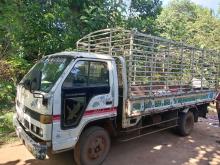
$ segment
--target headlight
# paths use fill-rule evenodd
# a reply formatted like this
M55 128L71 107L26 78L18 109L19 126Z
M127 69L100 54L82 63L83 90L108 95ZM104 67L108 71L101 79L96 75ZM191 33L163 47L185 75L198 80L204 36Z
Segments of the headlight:
M32 124L31 126L31 130L36 133L37 131L37 127L36 126Z
M32 132L33 132L40 136L43 136L43 129L36 126L35 125L31 124L31 128Z
M40 115L40 122L43 124L51 124L52 122L52 116L50 115Z
M42 136L43 136L43 129L40 128L39 131L39 135Z

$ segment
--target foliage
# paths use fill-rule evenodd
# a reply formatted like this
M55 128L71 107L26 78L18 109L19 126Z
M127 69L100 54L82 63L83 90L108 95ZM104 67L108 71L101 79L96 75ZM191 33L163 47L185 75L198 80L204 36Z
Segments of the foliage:
M157 30L155 21L157 17L160 13L162 9L162 4L161 0L131 0L131 4L129 10L129 15L127 23L127 27L130 29L131 28L136 28L137 30L151 34L157 33L156 32Z
M107 0L97 4L92 4L87 7L88 8L83 9L81 15L80 13L81 28L84 29L84 33L81 33L84 35L88 33L93 31L98 30L105 28L108 28L122 26L124 25L123 14L124 11L125 13L125 6L122 2L113 0Z
M30 60L39 59L42 55L54 53L63 50L70 47L70 44L74 45L72 42L74 34L74 31L71 31L71 27L66 22L71 12L68 6L68 1L62 0L64 1L42 1L22 0L22 8L21 15L20 19L22 23L22 30L20 34L19 39L24 50L24 55L26 59Z
M193 22L189 22L188 29L189 32L188 32L190 36L194 36L193 37L189 37L188 42L188 43L193 44L197 46L202 48L205 47L211 49L215 49L220 50L220 20L214 16L213 15L212 11L209 10L205 8L198 7L196 10L197 17L195 21Z
M9 59L5 60L0 60L0 109L12 106L14 102L15 96L15 87L16 85L21 79L30 67L30 64L25 60L21 58L17 57L10 57Z
M196 17L196 15L195 11L196 5L193 3L187 0L182 0L178 1L174 0L169 3L169 5L165 8L164 8L160 16L159 16L157 21L160 28L164 37L176 40L186 40L189 36L187 35L188 31L187 27L187 23L195 21Z
M51 1L47 0L43 1L21 0L16 0L8 1L2 0L0 3L0 11L1 15L0 24L0 101L1 107L6 107L10 105L14 102L15 94L15 87L16 85L24 75L30 67L30 64L47 54L62 51L66 49L70 50L75 48L75 43L79 38L88 33L103 28L121 26L123 25L123 20L124 4L113 0L100 0L96 1L80 0L71 0Z
M0 60L0 77L1 81L10 82L12 82L14 85L17 84L28 70L30 68L31 64L26 61L25 59L18 57L14 56L16 57L11 57L6 60Z
M11 110L10 112L6 111L0 111L0 145L5 143L7 142L11 142L15 140L16 139L14 131L13 122L13 114L14 114Z
M0 82L0 110L3 109L7 108L12 107L12 106L14 102L15 96L15 88L14 84L13 84L9 82Z
M157 23L161 33L161 35L167 38L179 41L187 42L187 43L195 45L202 48L219 49L220 36L216 34L220 34L220 20L213 15L213 12L208 9L201 6L195 4L189 0L171 0L168 6L163 9L157 20Z
M7 56L13 52L16 52L19 48L19 42L17 42L16 38L16 34L18 34L20 30L20 23L18 17L20 13L19 14L18 9L19 1L15 0L11 0L9 1L5 0L1 0L0 3L0 13L1 17L0 22L0 59Z
M116 27L136 28L145 32L151 33L155 32L155 20L160 12L161 10L161 0L135 0L131 2L129 17L126 14L126 7L123 1L111 0L99 0L95 1L83 0L69 0L53 1L47 0L43 1L23 0L18 0L6 1L4 0L0 2L0 13L4 13L0 23L0 38L3 38L0 42L0 50L2 57L5 56L16 55L24 58L29 61L33 61L40 58L44 55L65 50L75 49L75 42L84 35L93 31L105 28Z
M24 55L25 59L33 61L33 60L41 58L44 55L62 51L66 49L75 49L75 43L79 38L88 33L100 29L110 27L115 27L123 24L123 17L122 12L124 11L124 7L123 3L116 2L115 0L105 0L91 1L85 0L81 1L77 0L72 0L50 1L48 0L44 1L20 0L20 6L16 6L18 7L20 13L18 19L21 23L21 29L16 37L22 50L22 54Z
M13 123L13 114L15 113L11 112L7 112L7 113L0 112L1 116L0 117L0 134L3 133L8 132L6 133L11 132L15 131L14 130Z

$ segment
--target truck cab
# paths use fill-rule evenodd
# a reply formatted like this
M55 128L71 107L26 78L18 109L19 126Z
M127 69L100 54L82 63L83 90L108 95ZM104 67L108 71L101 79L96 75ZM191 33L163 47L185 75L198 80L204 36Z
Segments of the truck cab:
M118 81L115 61L111 56L105 55L98 55L93 53L73 52L62 52L47 56L46 56L39 61L27 74L21 81L17 87L16 106L17 113L14 117L14 121L18 135L28 147L31 152L39 159L45 159L47 148L50 147L53 153L61 152L65 150L72 149L76 144L82 131L88 124L98 120L109 119L110 122L113 121L117 114L118 98Z

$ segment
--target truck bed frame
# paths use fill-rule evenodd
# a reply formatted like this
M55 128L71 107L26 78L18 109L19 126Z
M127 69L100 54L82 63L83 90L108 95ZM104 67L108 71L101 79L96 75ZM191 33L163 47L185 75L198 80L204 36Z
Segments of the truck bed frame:
M124 59L126 68L127 84L124 84L124 91L126 91L126 95L124 95L124 101L126 101L127 110L126 111L126 117L133 117L142 114L151 114L167 110L167 109L188 107L210 102L214 100L219 86L220 70L220 53L213 50L207 50L187 45L181 42L177 42L154 36L141 33L135 30L126 30L118 28L120 29L105 29L93 32L80 39L77 43L77 51L83 51L92 52L100 54L107 54L116 57L122 56Z

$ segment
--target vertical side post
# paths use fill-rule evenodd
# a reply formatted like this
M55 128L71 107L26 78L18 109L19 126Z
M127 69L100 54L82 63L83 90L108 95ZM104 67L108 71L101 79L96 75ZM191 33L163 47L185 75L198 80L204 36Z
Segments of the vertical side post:
M194 68L195 60L194 62L195 58L194 60L195 54L195 48L192 48L192 52L191 61L191 82L192 80L191 85L191 91L193 91L193 84L194 72Z
M76 50L79 51L79 41L77 41L76 44Z
M110 29L110 34L109 38L110 36L109 41L109 55L113 56L112 55L112 29Z
M168 45L168 48L167 57L168 55L167 60L168 60L167 65L167 70L168 74L167 72L165 79L166 79L166 90L170 89L169 88L169 82L171 74L170 76L171 72L170 67L170 57L171 59L170 54L170 49L171 45L170 47L170 41Z
M131 95L131 88L132 74L134 74L132 68L133 68L132 64L133 58L133 49L134 35L134 31L132 30L130 34L130 42L129 57L129 61L128 76L128 96L132 96ZM129 94L130 92L130 95Z
M150 76L151 74L150 79L150 96L152 96L153 84L153 77L154 73L153 75L154 71L154 61L155 63L154 58L156 59L155 52L154 54L155 50L155 38L153 38L153 46L152 44L153 51L151 55L151 72Z
M91 48L90 50L91 44L90 46L91 39L91 35L89 35L88 38L88 52L90 52Z
M205 58L204 60L205 55L205 51L203 48L202 53L202 61L201 66L202 64L201 69L201 90L203 90L203 82L204 78L203 80L204 76L204 64Z
M181 47L180 56L181 63L179 64L181 65L180 68L181 69L180 76L181 76L179 82L180 86L180 90L182 93L182 88L183 82L182 84L183 72L183 45L184 47L183 43L181 43Z

